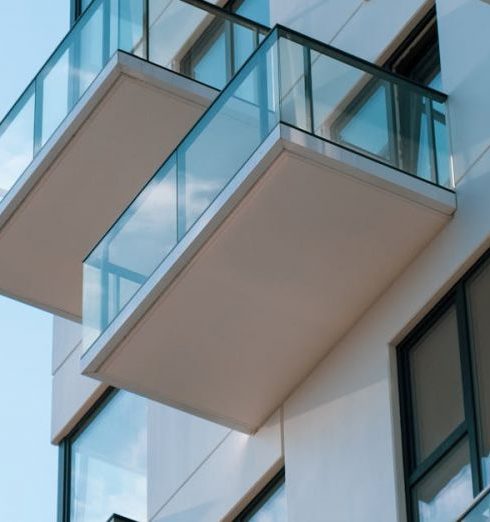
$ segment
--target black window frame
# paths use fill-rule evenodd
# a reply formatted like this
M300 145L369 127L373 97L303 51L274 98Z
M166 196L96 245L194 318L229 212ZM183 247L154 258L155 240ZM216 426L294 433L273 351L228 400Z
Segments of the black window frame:
M267 501L285 482L285 468L283 467L239 514L238 516L234 518L233 522L247 522L250 516L253 516Z
M416 522L418 518L412 495L412 490L466 438L468 442L473 493L474 498L484 490L479 429L474 363L467 287L474 275L484 268L490 269L490 248L475 263L416 326L396 347L398 382L403 460L403 469L407 515L410 522ZM415 454L415 425L413 417L409 352L453 306L456 313L464 411L464 420L417 466Z

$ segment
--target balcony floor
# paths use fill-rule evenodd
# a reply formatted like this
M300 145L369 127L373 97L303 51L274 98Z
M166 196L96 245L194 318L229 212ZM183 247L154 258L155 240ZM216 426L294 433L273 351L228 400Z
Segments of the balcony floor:
M82 366L86 374L246 432L256 431L365 311L450 219L456 207L455 194L282 124L278 126L165 261L82 358Z
M82 261L144 184L154 173L216 96L216 91L192 80L119 51L111 60L14 186L0 202L0 293L70 318L80 319L82 299Z

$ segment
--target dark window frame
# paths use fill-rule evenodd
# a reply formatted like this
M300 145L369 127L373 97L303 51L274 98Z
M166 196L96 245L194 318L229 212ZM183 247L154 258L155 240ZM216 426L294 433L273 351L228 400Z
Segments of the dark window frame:
M398 393L399 397L402 443L406 507L409 521L416 522L418 518L411 491L453 451L463 439L467 439L469 448L473 493L474 498L484 489L479 436L474 368L472 341L467 287L473 276L490 263L490 248L475 263L416 326L397 346ZM437 323L452 306L456 312L464 410L464 420L417 466L415 458L415 445L414 441L415 425L413 418L410 365L409 357L410 351Z
M254 498L240 513L234 520L233 522L246 522L250 516L254 515L257 511L285 482L285 468L283 467L267 484Z

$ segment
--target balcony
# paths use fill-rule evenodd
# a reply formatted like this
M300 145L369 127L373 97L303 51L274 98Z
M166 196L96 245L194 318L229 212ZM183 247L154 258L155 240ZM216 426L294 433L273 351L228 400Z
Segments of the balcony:
M452 190L445 118L445 95L410 82L363 61L279 26L275 28L85 260L83 317L85 353L82 357L83 373L248 433L255 431L282 402L382 292L451 218L457 204Z
M465 513L458 518L456 522L487 522L490 518L490 489L486 489L479 495Z
M81 319L82 283L81 261L202 114L240 65L257 46L266 28L198 0L95 0L63 40L0 124L0 292L68 317ZM225 35L233 40L233 46L225 39Z

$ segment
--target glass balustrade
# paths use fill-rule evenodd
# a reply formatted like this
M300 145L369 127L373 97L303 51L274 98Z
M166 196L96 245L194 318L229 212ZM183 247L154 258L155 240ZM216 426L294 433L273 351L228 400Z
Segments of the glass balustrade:
M22 174L102 70L116 50L121 50L212 86L220 90L258 45L267 29L250 21L201 2L189 4L184 0L95 0L75 24L0 124L0 200Z
M377 67L281 27L275 27L160 169L86 259L84 265L84 341L86 349L108 325L203 214L280 121L410 174L442 186L450 186L450 177L445 119L445 95L403 79Z

